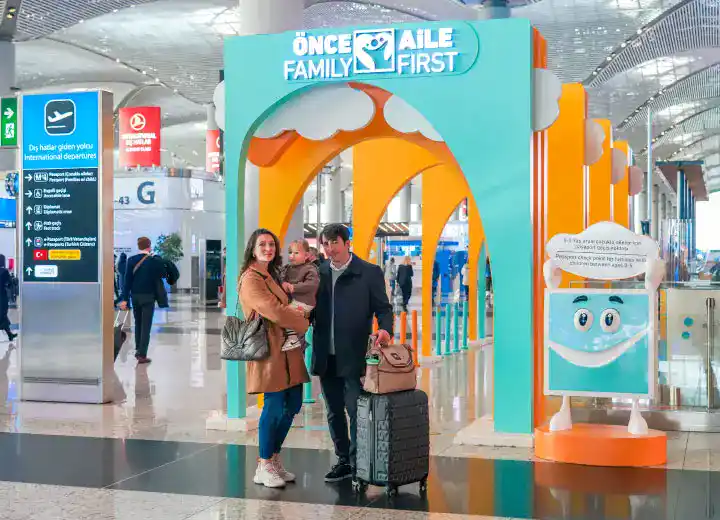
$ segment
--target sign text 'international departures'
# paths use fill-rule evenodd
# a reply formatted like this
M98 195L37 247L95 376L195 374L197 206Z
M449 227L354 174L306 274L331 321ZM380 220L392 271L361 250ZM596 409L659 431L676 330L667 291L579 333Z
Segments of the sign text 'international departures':
M23 252L22 276L24 282L99 282L99 256L98 241L99 225L98 210L100 153L99 92L28 95L22 97L22 141L20 210L22 214L21 237Z
M119 141L119 167L152 167L161 165L161 107L127 107L119 109L118 115L120 132Z
M453 26L436 24L431 27L423 26L402 29L390 28L358 29L342 33L301 31L295 33L291 50L293 57L284 61L283 68L284 78L288 81L316 81L354 78L359 79L369 76L429 76L464 72L476 58L478 50L477 39L473 32L472 38L466 35L473 30L468 26Z

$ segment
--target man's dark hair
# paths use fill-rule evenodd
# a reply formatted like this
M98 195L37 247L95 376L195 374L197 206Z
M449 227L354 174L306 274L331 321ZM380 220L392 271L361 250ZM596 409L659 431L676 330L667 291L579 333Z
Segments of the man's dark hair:
M321 239L325 239L329 241L335 240L341 238L344 242L348 242L350 238L350 234L348 229L344 224L329 224L324 227L321 234Z
M138 249L142 251L150 248L151 246L151 241L149 238L145 237L141 237L137 239Z

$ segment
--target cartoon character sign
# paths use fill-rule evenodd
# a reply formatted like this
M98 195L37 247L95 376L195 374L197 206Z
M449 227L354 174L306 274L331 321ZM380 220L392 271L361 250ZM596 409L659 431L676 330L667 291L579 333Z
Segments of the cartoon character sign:
M578 235L559 235L550 240L547 247L550 258L545 265L544 271L547 287L545 297L545 394L564 396L561 410L550 420L550 430L557 431L572 428L569 396L618 397L633 398L633 406L628 430L634 434L645 434L648 426L639 412L638 398L654 396L656 383L656 339L657 289L664 272L664 264L658 257L657 243L646 237L640 237L617 224L605 222L591 227ZM606 280L621 279L645 273L645 289L559 289L563 270L587 277Z
M654 326L652 295L642 290L603 290L569 289L565 290L547 290L546 295L546 307L547 319L545 361L547 369L545 390L547 395L564 395L569 392L574 395L643 397L652 396L654 385L647 379L654 366Z

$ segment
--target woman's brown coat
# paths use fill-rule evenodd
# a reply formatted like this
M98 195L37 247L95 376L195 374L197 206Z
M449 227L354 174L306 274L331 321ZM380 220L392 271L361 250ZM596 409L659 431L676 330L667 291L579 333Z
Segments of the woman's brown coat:
M292 329L301 335L305 333L309 325L302 312L288 306L288 297L263 266L255 262L240 278L239 291L243 312L246 318L254 311L266 319L270 357L262 361L247 361L247 391L252 394L281 391L310 381L304 360L303 349L299 348L285 352L281 351L284 340L284 329Z

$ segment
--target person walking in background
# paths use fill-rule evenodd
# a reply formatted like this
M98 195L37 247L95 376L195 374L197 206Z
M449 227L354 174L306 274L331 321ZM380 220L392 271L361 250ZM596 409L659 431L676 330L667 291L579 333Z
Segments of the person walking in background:
M432 279L432 299L434 303L440 303L441 299L438 295L438 287L440 280L440 268L437 259L433 260Z
M119 256L117 264L117 268L118 284L121 293L124 285L124 281L128 258L126 253L122 252Z
M5 255L0 254L0 330L5 331L10 342L14 341L17 336L11 330L11 323L8 316L10 299L13 290L14 290L9 270L6 267L6 259Z
M460 273L460 286L461 292L460 296L463 301L465 301L468 299L469 291L469 262L465 262L462 267Z
M316 267L319 270L320 267L325 261L324 257L320 253L316 247L310 247L309 250L310 260Z
M397 272L397 283L402 293L403 311L408 312L408 304L411 297L413 284L412 282L413 272L411 257L407 255L404 260L404 264L399 266Z
M167 294L162 280L166 275L166 264L163 259L152 254L150 238L140 237L137 242L140 253L127 260L119 306L123 310L128 310L128 302L132 302L135 331L136 358L139 364L146 364L152 361L147 355L149 347L150 337L156 301L160 307L168 307L168 301Z
M251 236L246 246L239 282L238 292L246 320L253 313L265 318L267 338L270 353L268 359L247 362L247 392L253 394L264 393L264 404L259 422L259 460L253 482L272 488L284 487L286 483L294 481L296 476L285 469L280 459L280 453L295 416L302 407L302 385L310 380L305 365L302 349L284 350L285 330L290 329L301 335L308 329L308 321L304 312L289 305L289 298L281 286L280 277L281 258L279 254L280 246L278 238L268 229L257 229Z
M291 299L291 306L298 308L309 314L316 304L316 299L319 283L319 276L317 267L310 261L310 248L307 240L297 240L292 242L288 248L289 262L283 269L281 278L283 288ZM282 350L287 350L305 346L304 338L292 330L286 330L286 340Z
M385 266L384 275L385 275L385 279L388 284L390 288L390 299L395 293L397 270L394 257L390 257Z
M114 305L118 306L117 305L120 300L120 287L119 282L118 263L118 259L117 254L114 254L113 272L114 278Z
M379 328L376 342L383 344L389 343L393 330L393 315L385 287L383 271L379 266L367 262L350 253L349 229L341 224L329 224L323 230L321 236L323 247L330 261L323 264L320 269L320 284L314 316L312 364L312 373L319 376L327 410L327 418L338 462L325 476L325 482L336 482L353 477L356 459L357 435L357 402L362 390L361 378L365 373L365 356L372 327L373 317L377 317ZM349 432L346 411L350 421Z

